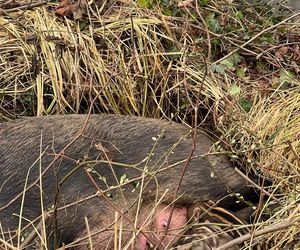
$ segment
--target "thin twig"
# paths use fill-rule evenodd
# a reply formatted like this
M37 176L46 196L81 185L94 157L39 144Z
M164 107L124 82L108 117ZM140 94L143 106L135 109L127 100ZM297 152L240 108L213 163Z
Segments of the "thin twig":
M230 248L234 246L256 237L267 234L277 231L287 228L288 228L294 225L294 223L289 221L283 221L283 222L263 228L263 229L255 231L239 237L233 240L228 242L221 246L215 249L218 250L225 250Z
M207 47L208 45L207 52L206 65L210 64L212 52L211 39L210 33L205 20L201 14L199 10L199 8L198 1L195 1L196 6L195 8L196 12L200 18L204 26L207 38ZM206 67L207 69L207 66Z
M89 179L97 190L98 192L98 196L103 198L105 201L106 202L116 211L127 221L133 226L134 226L134 224L129 217L128 217L112 202L101 190L98 185L93 178L90 173L86 168L85 171ZM153 244L152 242L146 234L140 229L140 232L149 242Z
M44 175L54 164L64 153L75 141L81 137L87 126L90 115L92 111L93 105L96 100L101 93L103 92L107 85L108 85L109 81L107 81L107 82L91 102L89 110L85 121L83 125L76 136L59 152L44 170L41 174L41 176L45 176ZM14 198L4 205L5 206L0 207L0 212L1 212L6 209L12 204L15 202L22 196L23 192L26 192L37 185L39 183L40 179L41 178L38 178L30 185L21 193L20 193L14 197Z
M87 232L89 244L90 247L88 247L92 250L93 248L92 240L91 235L90 229L87 217L84 217L87 230Z
M262 192L268 196L272 199L276 201L279 205L282 205L281 201L273 195L271 194L263 188L258 185L254 182L248 177L237 168L235 168L235 170L238 174L249 182L258 189Z
M37 7L44 5L48 3L48 1L41 1L43 2L33 3L29 4L27 3L23 5L13 8L9 9L5 9L1 10L0 8L0 14L3 14L10 13L22 10L27 10Z
M44 223L50 218L50 214L48 213L44 213L44 218L42 218L38 225L33 229L30 233L20 245L19 249L23 249L24 248L30 243L34 240L37 235L37 232L41 230L42 230Z
M238 51L242 48L244 47L253 41L266 32L275 28L283 24L289 20L294 18L300 15L300 12L299 12L295 14L276 24L263 30L254 36L238 48L237 48L229 53L225 56L214 62L214 64L217 64L226 59Z
M17 250L19 249L15 247L8 243L7 241L3 240L0 238L0 243L4 245L3 246L1 245L0 244L0 249L7 250L8 247L10 250ZM6 247L3 247L4 246Z
M200 96L205 80L208 71L207 66L207 64L205 64L205 71L198 90L196 102L194 105L190 99L189 98L190 102L191 106L192 106L195 113L194 120L194 124L192 132L192 139L193 147L182 169L179 181L175 191L173 200L176 200L177 197L179 192L179 189L183 180L186 171L189 164L192 159L194 152L196 148L197 127L198 115L198 111ZM171 221L175 207L175 203L173 203L171 207L171 209L167 224L165 228L164 234L154 249L158 249L161 244L166 236L170 226ZM203 57L205 62L205 57L201 54Z
M0 4L0 8L2 8L9 5L15 1L16 0L9 0L5 2Z

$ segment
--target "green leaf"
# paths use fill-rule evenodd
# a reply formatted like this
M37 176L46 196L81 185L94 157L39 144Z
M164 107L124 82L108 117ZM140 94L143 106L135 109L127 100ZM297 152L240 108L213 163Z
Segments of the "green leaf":
M221 63L224 67L225 65L225 68L230 68L234 67L234 65L232 61L231 62L230 58L229 58L222 60Z
M235 96L240 94L241 90L239 86L234 84L235 85L232 85L229 92L230 94Z
M239 64L241 62L241 58L239 54L238 53L234 53L234 54L229 57L229 58L233 63L235 65Z
M175 16L173 13L173 11L169 9L165 8L164 8L162 12L164 14L162 15L169 16Z
M272 87L274 88L278 88L278 87L280 84L280 79L278 77L274 77L274 79L273 77L271 81L272 83Z
M251 110L252 104L252 102L246 99L240 99L239 102L240 107L247 113Z
M280 89L286 90L290 88L291 86L290 82L289 82L285 80L283 81L282 81Z
M86 20L83 20L79 21L79 27L81 31L85 29L88 25L88 21Z
M244 79L245 77L245 70L240 68L237 68L236 71L237 76L241 79Z
M274 77L272 80L272 87L276 88L280 87L280 89L289 89L293 83L296 79L296 77L292 72L285 70L280 70L280 72L279 77Z
M216 47L220 46L221 44L221 40L217 38L213 38L215 39L212 39L211 43Z
M99 180L101 180L106 184L107 184L107 180L105 176L99 176Z
M126 182L127 181L127 177L125 173L124 175L121 176L120 180L120 184L122 184Z
M209 30L215 33L220 33L222 30L221 25L220 27L219 20L215 17L215 13L211 13L207 16L206 20L207 24Z
M296 78L294 74L290 71L286 70L280 70L280 80L283 81L291 81L296 80Z
M244 19L244 16L242 12L240 11L239 10L236 14L236 17L240 20Z
M200 0L199 3L200 6L204 6L208 4L209 2L209 0Z
M237 63L240 63L241 59L239 54L237 53L235 53L233 54L227 58L221 61L220 63L226 66L226 68L231 68L239 64Z
M211 70L216 73L225 74L225 66L220 64L216 65L218 64L212 64L211 66Z
M144 8L151 8L153 1L149 0L137 0L138 6Z

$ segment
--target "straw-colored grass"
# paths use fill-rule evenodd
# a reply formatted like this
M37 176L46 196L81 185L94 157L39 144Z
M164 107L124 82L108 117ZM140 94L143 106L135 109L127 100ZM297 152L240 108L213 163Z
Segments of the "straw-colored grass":
M255 241L267 242L269 249L280 249L284 246L299 249L300 215L300 113L299 50L299 23L295 14L292 19L272 9L273 14L264 6L254 8L248 4L240 5L236 3L229 5L227 1L211 1L205 6L194 5L183 8L157 5L151 9L144 9L136 4L129 2L111 7L108 11L100 13L100 6L89 5L85 20L75 21L66 17L57 17L52 9L54 2L23 12L13 12L0 16L0 114L3 121L26 115L43 115L73 113L86 113L92 103L92 113L104 112L170 119L191 124L193 109L191 104L195 105L200 91L198 124L211 128L216 132L234 160L262 177L272 181L272 185L264 188L281 202L281 206L270 213L269 205L275 201L270 197L257 216L257 223L252 226L255 231L286 221L292 224L287 228L258 236ZM231 60L234 51L242 59L237 63ZM263 222L259 216L268 212L270 217ZM223 31L218 31L218 26L212 22L217 20ZM174 16L163 15L175 9ZM237 75L238 68L246 74ZM8 250L14 248L6 242ZM209 19L209 14L219 17ZM250 106L246 108L245 99Z

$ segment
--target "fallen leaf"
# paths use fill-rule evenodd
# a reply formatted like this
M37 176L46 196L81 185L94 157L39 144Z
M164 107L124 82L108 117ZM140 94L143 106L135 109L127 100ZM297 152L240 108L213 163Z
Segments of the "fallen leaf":
M192 7L193 1L194 0L186 0L179 2L178 5L179 8L185 8Z
M83 16L86 12L86 8L87 4L86 0L80 0L72 6L75 8L73 10L73 14L74 20L80 20L84 17Z
M58 7L55 10L55 14L61 16L68 16L72 15L74 10L74 6L72 4L70 0L62 0Z
M283 46L285 47L282 47L275 52L276 59L277 58L281 60L283 60L289 49L287 46Z

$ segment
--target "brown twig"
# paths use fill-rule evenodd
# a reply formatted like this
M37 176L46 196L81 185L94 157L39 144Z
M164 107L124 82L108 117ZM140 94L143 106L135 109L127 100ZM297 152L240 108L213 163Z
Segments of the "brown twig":
M230 248L241 243L251 239L252 238L267 234L281 230L293 226L294 223L289 221L283 221L283 222L263 228L263 229L255 231L239 237L233 240L228 242L221 246L216 249L217 250L225 250Z
M292 144L292 143L289 139L287 142L289 146L289 147L292 151L295 157L300 164L300 157L296 150Z
M95 181L93 177L91 175L89 171L85 168L85 171L89 179L94 186L97 190L98 192L98 196L103 198L113 209L119 213L119 215L120 215L133 226L134 226L134 224L129 217L128 217L112 202L111 201L101 190L98 185ZM140 229L140 233L151 243L153 244L150 238Z
M276 201L279 205L282 205L281 201L273 195L271 194L263 188L258 185L254 182L248 177L237 168L235 168L235 170L239 175L245 179L255 187L268 196L272 199Z
M5 2L0 4L0 8L2 8L9 5L15 1L16 0L9 0Z
M80 130L78 134L74 138L71 142L69 142L65 148L61 150L59 154L52 160L42 173L41 176L43 176L53 165L58 159L60 156L64 154L65 150L69 148L81 135L85 129L86 128L88 119L86 119L86 120L83 127ZM6 209L7 208L18 199L22 196L23 193L19 193L21 194L16 195L12 200L5 205L0 208L0 212ZM30 185L23 191L26 192L32 188L37 185L40 179L38 178Z
M39 223L30 233L20 245L20 249L23 249L24 248L30 243L34 240L37 235L37 232L42 229L44 223L45 222L50 218L50 214L49 213L45 213L44 215L44 219L46 221L42 221L44 220L42 219L41 220Z
M42 177L54 164L60 157L60 156L64 154L64 153L83 133L87 126L90 115L92 111L93 105L96 100L100 94L104 91L105 87L108 85L109 81L107 81L106 85L102 88L92 101L88 112L87 117L83 125L76 136L59 152L49 164L43 171L41 174ZM26 192L32 188L37 185L40 180L40 178L37 178L34 182L27 187L22 193L20 193L17 195L5 205L1 207L0 208L0 212L6 209L12 204L18 200L23 194L23 192Z
M17 7L9 9L5 9L1 10L0 8L0 14L3 14L10 13L22 10L27 10L37 7L44 5L48 3L48 1L41 1L43 2L33 3L27 3Z
M207 53L206 64L209 64L211 60L212 50L211 42L211 38L209 30L205 21L202 15L199 10L199 8L198 1L195 1L196 7L195 5L196 12L200 18L204 26L207 38L207 46L208 44ZM207 67L206 65L206 69L207 71Z
M3 244L1 245L0 245L0 249L7 250L8 249L13 250L17 250L19 249L15 247L10 244L4 240L0 239L0 244Z
M226 59L238 51L242 48L244 47L256 39L263 34L283 24L289 20L290 20L300 15L300 12L299 12L295 14L274 25L263 30L254 36L246 42L240 46L241 47L235 49L222 58L221 58L213 63L216 64L217 64Z
M194 105L190 99L189 99L191 106L192 106L195 113L194 120L194 124L192 132L193 143L193 147L182 169L179 181L174 194L173 200L176 200L177 197L179 192L179 189L183 180L186 171L189 164L192 159L194 152L196 148L197 125L198 117L198 109L200 96L208 70L207 68L207 64L205 64L205 71L201 82L199 88L197 96L196 102ZM161 238L155 248L156 249L158 249L161 244L166 236L170 226L170 224L173 214L175 207L175 203L173 203L171 207L171 209L167 224L164 233L163 237ZM185 87L186 85L188 83L185 83Z

